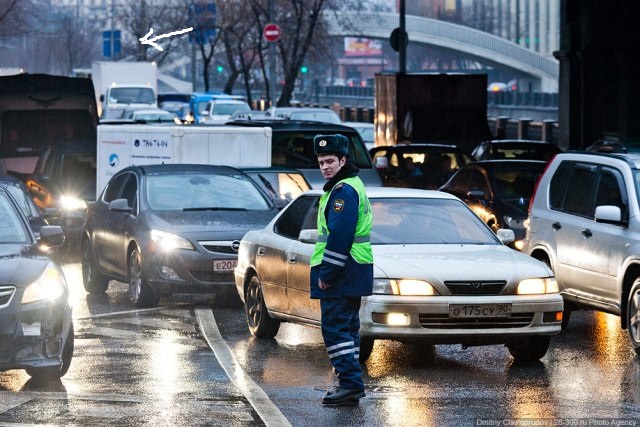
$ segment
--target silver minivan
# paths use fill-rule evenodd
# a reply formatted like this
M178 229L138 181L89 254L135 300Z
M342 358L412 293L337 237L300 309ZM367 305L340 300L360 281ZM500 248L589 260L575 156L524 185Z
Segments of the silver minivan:
M609 154L590 152L566 152L557 155L551 162L539 181L536 192L530 206L527 230L522 251L548 264L553 270L565 302L564 325L568 320L572 310L581 309L596 310L620 316L622 329L628 329L631 343L636 353L640 354L640 215L638 186L640 182L640 154Z

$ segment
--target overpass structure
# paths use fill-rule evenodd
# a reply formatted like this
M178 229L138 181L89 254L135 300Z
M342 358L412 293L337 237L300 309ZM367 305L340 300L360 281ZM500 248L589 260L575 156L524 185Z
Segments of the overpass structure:
M406 15L405 28L409 37L409 43L419 43L443 48L459 52L482 63L491 65L497 68L508 68L518 74L527 76L532 82L532 90L542 92L558 92L559 64L555 58L548 58L507 40L472 28L433 19L410 15ZM399 27L399 15L391 13L356 12L335 14L331 12L324 12L330 35L377 38L388 39L393 29Z

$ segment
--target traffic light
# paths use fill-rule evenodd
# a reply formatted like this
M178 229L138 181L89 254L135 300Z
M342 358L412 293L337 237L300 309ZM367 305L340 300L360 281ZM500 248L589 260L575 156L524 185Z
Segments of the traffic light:
M306 74L308 71L308 67L303 65L302 67L301 65L300 71L302 74Z
M219 65L218 64L217 68L216 68L218 73L222 73L224 69L223 66Z

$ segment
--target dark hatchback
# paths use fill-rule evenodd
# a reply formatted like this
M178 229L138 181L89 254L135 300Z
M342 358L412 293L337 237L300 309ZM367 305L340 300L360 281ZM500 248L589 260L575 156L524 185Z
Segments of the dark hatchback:
M112 177L99 198L88 210L82 238L82 270L85 289L92 294L106 291L110 279L128 282L131 301L138 307L156 305L161 296L218 298L220 302L229 297L237 298L234 293L234 269L237 264L239 242L247 231L265 226L279 210L248 176L232 167L189 164L164 164L126 167Z
M469 164L461 168L440 190L453 194L461 199L486 223L495 231L501 228L514 230L515 241L511 246L520 251L526 232L525 222L528 217L528 207L536 185L546 166L546 162L533 160L486 160Z
M404 143L391 146L379 146L371 149L370 153L376 168L385 186L394 187L404 187L426 189L437 189L443 184L462 166L473 161L472 157L466 150L454 145L426 143Z
M48 248L59 246L65 241L62 229L58 226L42 226L40 241L36 239L25 217L15 201L4 188L0 188L0 372L15 369L25 369L30 376L59 378L65 374L69 368L73 354L74 344L74 334L71 308L68 300L69 292L64 275L60 267L46 256Z
M366 186L383 186L377 174L365 145L360 135L355 129L339 124L322 122L291 120L237 120L228 122L225 125L252 127L272 127L272 166L296 169L303 173L312 188L321 189L326 181L320 171L313 147L313 138L319 134L340 134L346 136L349 140L349 160L360 169L359 176Z

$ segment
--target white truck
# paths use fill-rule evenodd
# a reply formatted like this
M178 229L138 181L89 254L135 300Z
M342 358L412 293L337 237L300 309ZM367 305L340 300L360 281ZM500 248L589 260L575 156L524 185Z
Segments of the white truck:
M136 124L100 124L97 129L97 159L96 200L109 180L115 173L128 166L135 165L183 163L225 165L240 168L271 168L271 155L272 129L268 127L245 128L221 126L217 127L192 125L187 126L179 125L171 126Z
M153 62L123 62L93 61L92 66L92 78L96 95L96 100L101 116L104 109L118 108L122 109L131 107L152 108L157 108L158 78L157 64Z

